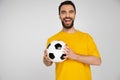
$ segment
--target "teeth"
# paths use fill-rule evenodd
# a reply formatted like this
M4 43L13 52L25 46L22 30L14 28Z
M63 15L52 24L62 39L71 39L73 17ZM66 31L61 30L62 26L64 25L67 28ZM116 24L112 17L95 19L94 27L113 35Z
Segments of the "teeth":
M65 21L71 21L71 19L65 19Z
M66 21L70 21L72 19L65 19Z

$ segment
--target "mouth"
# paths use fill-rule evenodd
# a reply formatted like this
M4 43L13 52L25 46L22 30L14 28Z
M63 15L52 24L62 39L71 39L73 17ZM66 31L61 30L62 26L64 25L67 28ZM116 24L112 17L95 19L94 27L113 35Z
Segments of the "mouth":
M72 21L72 19L70 18L65 18L64 21L66 24L70 24Z

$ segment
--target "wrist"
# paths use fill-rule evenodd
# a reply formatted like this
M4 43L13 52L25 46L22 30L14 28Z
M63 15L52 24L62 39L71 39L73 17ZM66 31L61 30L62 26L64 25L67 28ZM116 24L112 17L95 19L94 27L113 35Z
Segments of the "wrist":
M76 54L75 53L74 61L75 59L77 62L80 57L80 55Z

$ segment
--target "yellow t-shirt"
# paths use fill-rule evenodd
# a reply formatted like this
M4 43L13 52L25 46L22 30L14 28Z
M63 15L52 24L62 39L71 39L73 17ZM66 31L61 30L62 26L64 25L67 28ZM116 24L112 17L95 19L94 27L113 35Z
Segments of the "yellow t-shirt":
M61 31L48 39L47 43L48 45L51 41L56 40L60 40L65 42L69 48L73 50L76 53L82 55L90 55L98 57L100 57L99 53L95 44L91 36L87 33L80 32L78 29L75 33L68 33ZM56 80L91 80L91 74L90 65L86 64L76 61L67 59L67 60L64 61L60 63L56 63Z

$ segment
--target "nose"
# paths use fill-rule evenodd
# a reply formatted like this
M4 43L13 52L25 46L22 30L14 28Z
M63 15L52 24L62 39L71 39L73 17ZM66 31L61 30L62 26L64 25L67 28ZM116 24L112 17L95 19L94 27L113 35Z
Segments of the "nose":
M66 17L70 17L70 15L67 11L66 16Z

